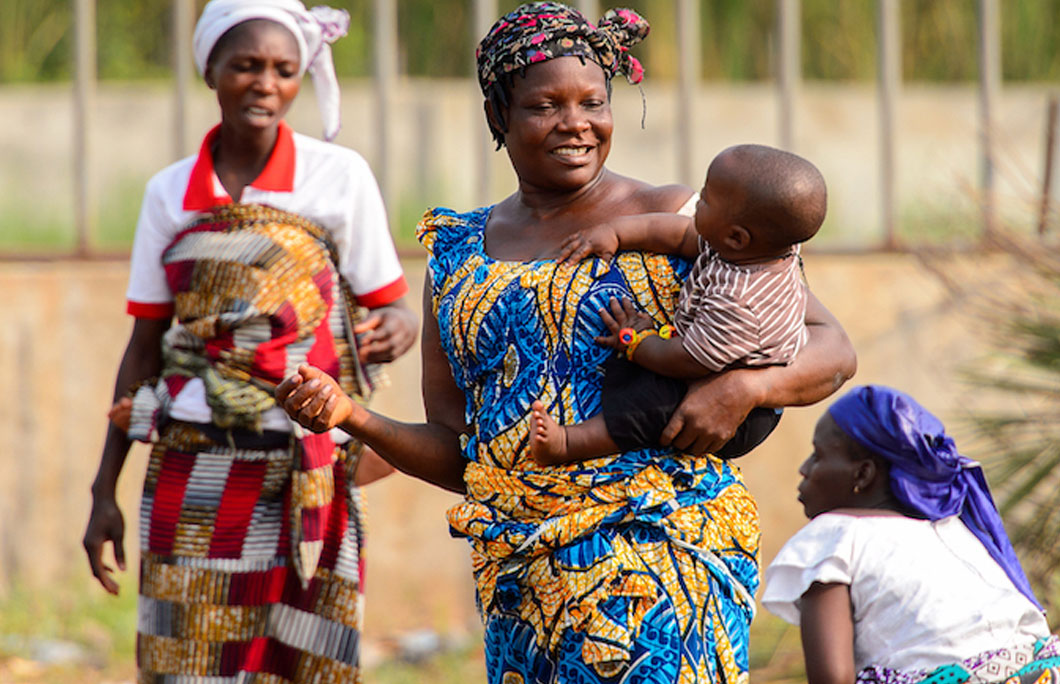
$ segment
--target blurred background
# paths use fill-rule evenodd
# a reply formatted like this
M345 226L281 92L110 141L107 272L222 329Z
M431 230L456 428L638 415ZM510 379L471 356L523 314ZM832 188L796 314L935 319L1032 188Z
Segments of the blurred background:
M1060 4L1051 0L626 0L653 24L650 38L633 50L648 72L641 88L615 82L611 170L657 184L682 182L698 188L710 159L729 144L756 142L788 148L818 164L829 185L829 214L823 230L805 249L809 285L846 327L860 355L856 383L886 383L909 392L944 419L963 451L986 462L1000 507L1043 602L1056 607L1060 495L1060 269L1055 163L1060 85ZM121 480L130 570L120 574L122 596L114 600L93 583L80 544L117 366L131 327L124 303L128 256L144 183L160 168L197 150L202 136L219 118L216 102L192 68L189 38L203 0L1 0L0 5L0 293L5 320L0 329L0 384L9 390L0 407L0 682L132 682L134 678L137 507L147 450L134 447ZM351 13L351 32L333 46L343 92L343 128L336 141L364 154L380 181L416 307L425 264L413 234L418 218L429 205L464 209L497 201L515 189L506 156L489 142L473 70L474 44L496 18L519 3L497 0L330 0ZM367 682L483 682L483 665L466 542L449 538L444 514L454 497L400 475L365 488L369 508L364 655ZM763 565L804 521L795 497L796 474L822 406L788 410L777 432L741 465L762 512ZM803 674L798 633L762 611L752 627L752 681L799 681ZM421 420L418 354L415 350L390 368L390 385L378 393L373 407L403 420ZM288 119L301 132L319 136L319 119L308 79ZM594 19L611 5L585 0L573 3Z

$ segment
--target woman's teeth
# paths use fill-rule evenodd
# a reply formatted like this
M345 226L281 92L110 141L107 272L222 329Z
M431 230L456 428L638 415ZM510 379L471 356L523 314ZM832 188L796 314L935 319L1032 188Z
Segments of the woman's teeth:
M586 146L587 147L563 147L555 149L554 153L565 156L575 156L589 153L590 148Z

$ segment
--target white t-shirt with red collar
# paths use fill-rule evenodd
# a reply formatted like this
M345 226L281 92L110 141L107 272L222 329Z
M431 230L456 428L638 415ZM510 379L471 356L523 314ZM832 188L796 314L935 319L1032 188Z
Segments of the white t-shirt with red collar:
M366 161L356 151L296 133L281 121L276 144L262 174L243 190L241 202L267 205L310 219L328 231L339 254L339 269L349 283L359 304L372 309L393 303L409 291L390 233L384 205L375 179ZM173 299L162 264L162 254L182 229L199 213L218 205L232 202L215 172L210 148L220 126L208 132L197 156L188 157L160 171L148 182L137 226L131 258L127 303L128 313L139 318L170 318L174 312ZM207 423L212 419L201 380L191 379L173 400L170 416L184 421ZM274 407L262 415L262 428L288 431L291 424L282 410Z
M360 304L371 309L393 303L409 290L390 234L384 205L375 179L366 161L355 151L294 132L281 121L273 153L259 177L243 190L241 202L264 204L305 217L328 230L338 250L340 268ZM173 315L173 300L160 257L176 236L199 213L218 205L232 202L215 172L210 147L220 127L215 128L205 137L198 155L182 159L159 172L148 182L133 244L127 300L128 314L144 318L167 318Z

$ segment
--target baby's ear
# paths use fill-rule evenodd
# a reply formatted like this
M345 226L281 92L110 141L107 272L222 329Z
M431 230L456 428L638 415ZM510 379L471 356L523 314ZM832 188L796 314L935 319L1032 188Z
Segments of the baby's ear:
M747 248L751 243L751 234L749 230L743 226L735 223L730 225L727 233L723 241L725 246L734 251L741 251Z

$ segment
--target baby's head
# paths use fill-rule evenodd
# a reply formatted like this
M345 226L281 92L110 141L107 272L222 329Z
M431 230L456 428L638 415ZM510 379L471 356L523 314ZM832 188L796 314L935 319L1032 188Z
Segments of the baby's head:
M722 258L738 262L755 261L784 256L792 245L803 242L814 236L824 220L827 206L827 192L823 176L813 164L797 155L764 145L745 144L726 148L711 162L701 194L696 216L696 230Z

